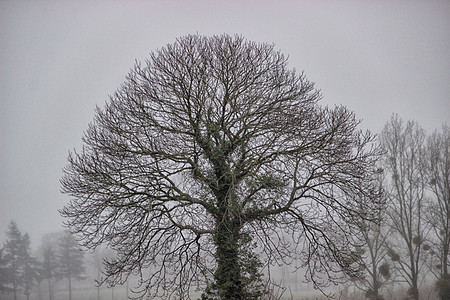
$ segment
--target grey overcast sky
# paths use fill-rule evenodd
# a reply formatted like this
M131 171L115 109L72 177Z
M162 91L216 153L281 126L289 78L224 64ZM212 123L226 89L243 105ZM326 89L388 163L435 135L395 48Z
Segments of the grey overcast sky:
M61 219L57 211L69 198L59 193L59 182L69 149L80 148L82 133L94 115L95 105L102 106L123 80L136 59L144 60L150 52L173 42L179 36L195 33L210 35L226 33L239 34L253 41L274 43L277 49L290 56L290 66L304 73L322 92L324 105L344 104L363 119L362 127L378 133L393 113L399 113L403 118L416 120L429 132L450 120L450 1L180 1L0 1L0 246L4 244L7 227L11 220L15 220L22 231L30 233L33 248L37 247L43 234L61 229Z

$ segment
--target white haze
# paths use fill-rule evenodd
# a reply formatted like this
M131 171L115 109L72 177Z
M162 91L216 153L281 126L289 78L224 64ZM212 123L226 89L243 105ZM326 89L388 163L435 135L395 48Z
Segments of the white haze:
M362 127L379 132L392 113L397 112L405 119L415 119L430 132L450 119L450 1L101 1L0 1L0 246L5 242L5 232L10 221L15 220L22 232L30 233L33 248L37 247L43 234L61 229L61 219L57 211L68 201L68 197L59 193L59 182L69 149L81 147L82 132L93 117L95 105L101 106L121 83L136 59L143 60L152 51L174 41L178 36L194 33L209 35L225 33L242 35L251 40L276 44L276 48L290 56L290 66L302 72L322 90L324 105L344 104L363 119Z

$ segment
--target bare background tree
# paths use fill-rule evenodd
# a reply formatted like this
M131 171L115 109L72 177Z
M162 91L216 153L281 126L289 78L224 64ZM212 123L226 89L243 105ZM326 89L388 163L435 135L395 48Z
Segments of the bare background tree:
M450 279L449 272L450 238L450 129L448 125L443 125L442 130L434 132L427 140L427 151L426 156L427 162L425 169L428 187L432 194L432 199L427 209L427 220L433 229L435 238L432 244L432 254L437 257L437 261L433 260L434 263L432 267L433 272L439 280L437 284L440 296L442 300L446 300L450 299Z
M425 257L429 248L426 242L430 228L425 219L426 200L425 151L426 134L417 122L409 121L405 124L398 115L393 115L391 119L385 126L381 135L381 142L386 153L384 160L384 166L391 176L386 189L390 207L389 212L395 236L390 244L389 256L397 264L399 273L409 286L409 294L414 299L419 300L419 286L425 275Z
M382 291L386 290L393 276L391 264L389 260L387 244L392 233L392 228L385 210L382 210L380 214L378 223L369 221L361 222L362 226L361 231L366 246L359 248L359 253L363 261L364 269L364 276L360 278L351 278L356 287L364 291L366 299L375 300L383 300ZM384 169L380 168L377 170L380 183L380 188L382 188L384 173Z
M357 276L361 270L360 261L355 255L357 247L363 244L359 221L377 218L381 197L373 176L379 152L372 144L373 135L357 130L358 121L352 112L343 107L328 108L317 105L321 95L303 75L287 69L287 59L271 45L250 42L241 37L189 35L153 53L145 63L136 63L124 83L103 108L98 108L95 118L85 133L83 149L71 153L61 181L63 192L72 196L71 201L61 211L69 226L82 241L83 247L94 248L104 243L117 252L117 257L108 263L106 271L108 280L123 284L130 274L141 275L143 295L186 298L194 288L205 291L203 296L224 299L253 299L264 293L260 273L263 263L287 263L299 258L307 271L307 276L317 288L340 279L343 274ZM152 273L146 278L141 271L151 267ZM353 199L371 199L357 205Z

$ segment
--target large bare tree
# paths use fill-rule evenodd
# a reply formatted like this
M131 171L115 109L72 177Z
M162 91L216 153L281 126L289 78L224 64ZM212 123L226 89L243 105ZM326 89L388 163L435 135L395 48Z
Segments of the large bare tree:
M136 63L124 83L102 108L97 109L95 118L85 133L83 149L71 153L61 181L63 192L71 196L71 201L61 211L69 226L82 240L85 247L92 248L106 242L118 255L107 265L107 278L113 283L123 283L131 273L141 275L142 291L152 296L185 298L195 287L205 291L204 296L225 299L250 299L261 294L260 271L264 263L288 263L294 259L302 259L310 278L317 287L338 279L343 273L356 275L360 270L359 260L355 258L355 248L362 243L358 221L371 219L378 214L379 191L372 176L378 155L371 133L356 129L360 121L345 107L326 108L319 105L320 94L305 76L287 68L287 58L271 45L251 42L241 37L188 35L155 52L143 63ZM357 205L351 199L372 199Z

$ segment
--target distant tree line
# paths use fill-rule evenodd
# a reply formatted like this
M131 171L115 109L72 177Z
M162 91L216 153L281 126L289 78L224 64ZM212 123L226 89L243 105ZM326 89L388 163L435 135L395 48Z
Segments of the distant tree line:
M407 286L407 299L426 299L430 296L421 294L421 287L429 283L430 274L434 275L436 289L441 300L450 300L449 258L450 238L450 127L444 123L441 130L436 130L428 135L418 123L413 121L404 122L397 114L389 120L378 138L383 151L382 159L378 171L380 185L384 188L386 207L381 213L379 223L362 222L362 230L366 244L359 252L365 267L365 276L361 278L353 278L354 285L365 291L366 298L373 300L389 299L382 296L390 289L402 284Z
M52 237L52 241L47 240L43 245L41 251L42 258L38 259L32 255L30 245L30 239L28 233L22 234L15 222L11 220L6 236L6 241L0 251L0 295L8 294L12 294L14 300L18 300L20 294L25 295L28 300L33 288L45 282L48 286L48 290L49 300L55 300L52 285L54 280L64 279L68 281L69 289L69 300L72 300L72 280L82 278L84 271L83 259L84 255L74 238L69 232L61 232Z

